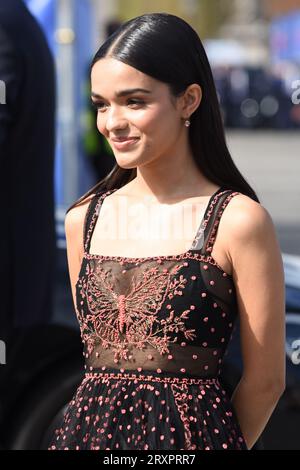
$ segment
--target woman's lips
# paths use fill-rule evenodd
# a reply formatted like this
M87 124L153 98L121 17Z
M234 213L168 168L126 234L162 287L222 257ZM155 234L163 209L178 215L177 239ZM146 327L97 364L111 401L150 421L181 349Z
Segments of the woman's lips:
M140 138L130 138L132 139L128 139L120 141L112 141L114 146L117 150L125 150L136 143L139 139Z

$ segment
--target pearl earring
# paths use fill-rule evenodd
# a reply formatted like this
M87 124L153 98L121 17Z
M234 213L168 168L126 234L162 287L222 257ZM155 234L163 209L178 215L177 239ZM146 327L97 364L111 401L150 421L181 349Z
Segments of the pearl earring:
M184 123L185 126L188 127L190 126L190 120L188 119L186 119Z

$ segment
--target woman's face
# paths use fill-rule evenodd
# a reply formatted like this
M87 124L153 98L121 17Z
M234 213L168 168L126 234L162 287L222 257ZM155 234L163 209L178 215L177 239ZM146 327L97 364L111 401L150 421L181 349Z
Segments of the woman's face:
M91 78L92 100L97 106L97 127L100 133L106 137L112 148L117 162L120 167L129 169L147 164L158 158L172 156L177 146L178 139L184 128L179 106L179 101L171 98L169 89L166 84L155 79L122 62L112 58L104 58L96 62L92 68ZM131 143L114 142L114 139L131 137L138 138ZM136 89L140 89L145 91L137 91L127 92Z

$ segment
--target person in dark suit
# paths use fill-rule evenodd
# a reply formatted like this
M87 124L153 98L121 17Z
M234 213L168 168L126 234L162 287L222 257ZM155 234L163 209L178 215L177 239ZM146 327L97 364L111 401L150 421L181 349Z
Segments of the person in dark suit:
M0 269L1 302L0 313L0 339L7 343L7 368L15 355L14 348L18 341L15 330L47 323L51 317L55 261L54 177L55 133L55 70L53 58L43 32L35 19L21 0L0 0L0 78L2 85L2 94L0 102L0 152L1 224L0 247L1 258Z

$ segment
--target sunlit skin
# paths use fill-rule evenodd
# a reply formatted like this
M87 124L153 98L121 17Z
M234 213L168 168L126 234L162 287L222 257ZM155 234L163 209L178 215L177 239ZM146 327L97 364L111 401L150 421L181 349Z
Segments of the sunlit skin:
M171 95L168 85L151 77L124 63L112 58L104 58L95 63L92 69L91 76L92 100L98 105L97 124L99 132L105 136L112 147L117 162L120 167L129 169L137 167L137 175L131 188L136 196L152 195L163 200L170 200L174 197L180 197L184 198L208 194L217 186L208 181L196 167L188 141L188 129L184 124L184 119L189 118L201 103L202 91L198 84L193 84L188 87L183 95L178 98ZM121 136L134 136L140 138L138 142L125 151L116 149L111 138ZM143 92L138 92L118 98L114 95L121 90L139 88L149 90L149 93Z

